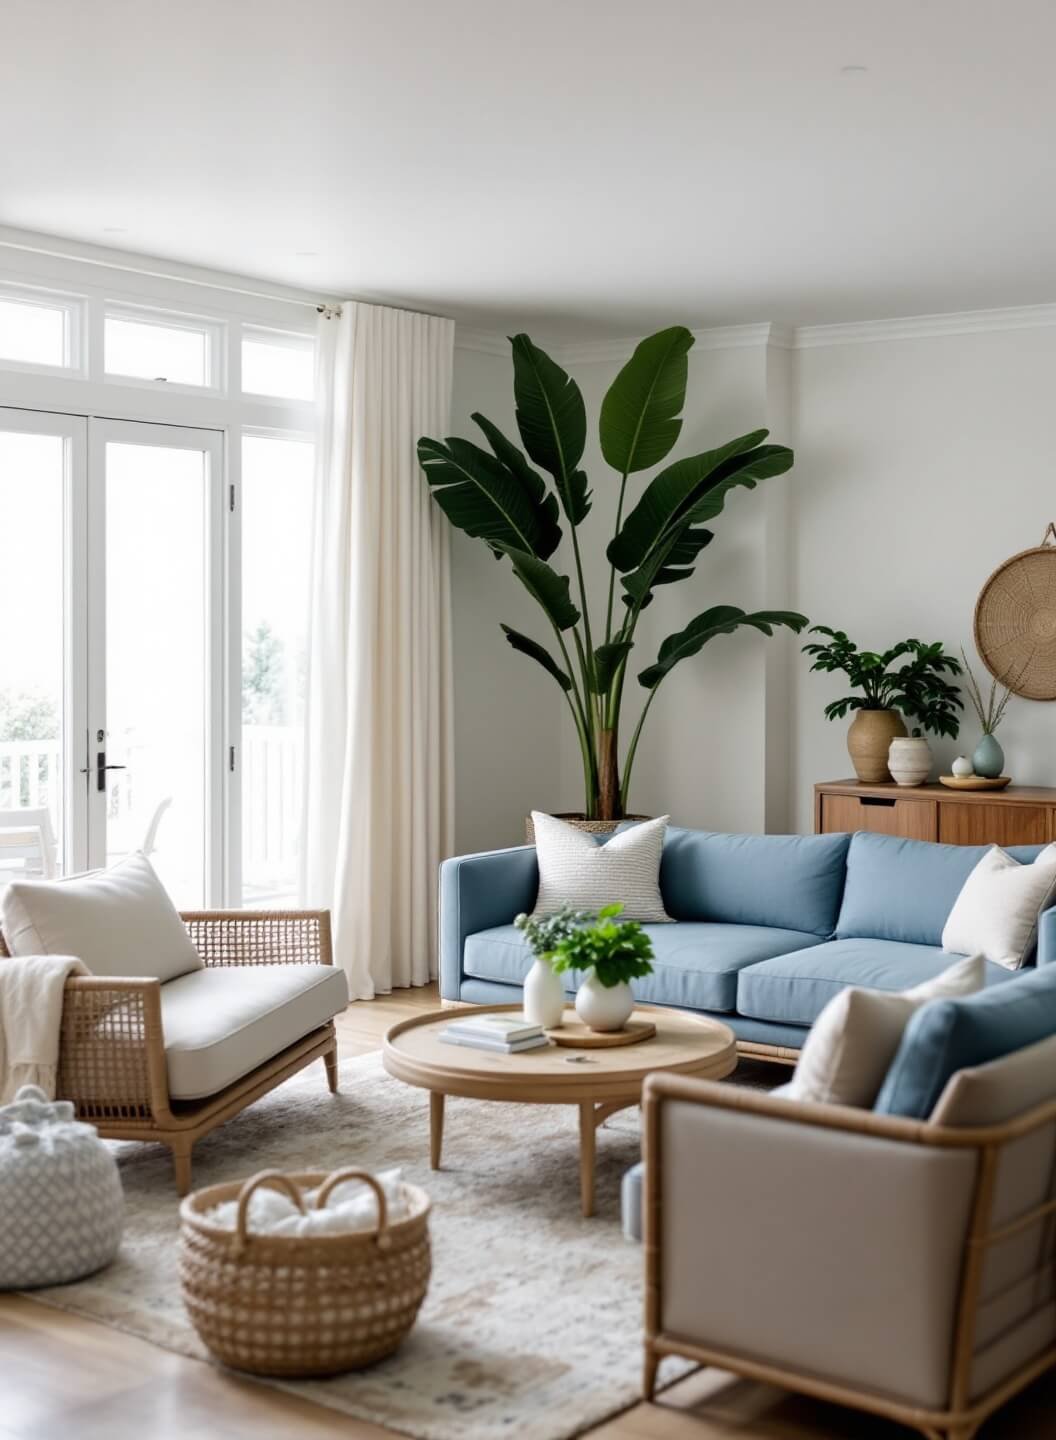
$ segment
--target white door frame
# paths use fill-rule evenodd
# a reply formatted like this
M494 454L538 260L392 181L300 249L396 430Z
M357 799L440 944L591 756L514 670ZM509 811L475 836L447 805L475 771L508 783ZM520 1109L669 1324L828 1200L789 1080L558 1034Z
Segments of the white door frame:
M112 443L194 450L206 457L206 502L205 691L206 695L205 858L205 905L211 909L225 904L227 834L225 781L229 726L225 706L225 675L231 671L225 593L225 550L227 542L224 431L146 422L91 418L88 422L87 503L87 653L90 658L87 689L87 731L89 744L87 802L87 858L90 865L105 863L105 810L94 780L98 753L106 748L105 519L106 445Z
M15 408L0 408L0 430L31 434L60 436L64 441L63 548L63 664L62 737L63 834L60 838L66 874L87 867L87 787L78 781L88 765L87 699L87 552L85 540L87 524L87 422L83 416ZM7 617L4 623L17 623L17 618Z

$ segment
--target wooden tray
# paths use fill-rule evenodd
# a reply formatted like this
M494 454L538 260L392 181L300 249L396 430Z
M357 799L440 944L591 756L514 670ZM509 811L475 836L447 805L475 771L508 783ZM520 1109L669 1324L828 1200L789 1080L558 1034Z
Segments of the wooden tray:
M652 1038L656 1035L656 1026L652 1022L631 1019L620 1031L600 1032L591 1030L579 1020L565 1021L561 1028L547 1030L546 1034L551 1041L559 1046L574 1048L606 1048L631 1045Z
M939 783L951 789L970 790L980 791L985 790L993 791L1005 789L1011 782L1011 777L1004 776L993 778L974 776L961 777L952 775L939 777Z

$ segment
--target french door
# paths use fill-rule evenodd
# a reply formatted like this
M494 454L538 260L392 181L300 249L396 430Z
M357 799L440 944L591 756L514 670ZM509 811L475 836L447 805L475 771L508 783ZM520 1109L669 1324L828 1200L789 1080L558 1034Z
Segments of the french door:
M224 893L225 666L229 663L224 593L225 535L222 432L0 409L0 532L5 538L0 590L0 880L5 852L25 858L39 843L41 873L68 873L109 863L134 850L146 849L176 903L184 908L221 903Z

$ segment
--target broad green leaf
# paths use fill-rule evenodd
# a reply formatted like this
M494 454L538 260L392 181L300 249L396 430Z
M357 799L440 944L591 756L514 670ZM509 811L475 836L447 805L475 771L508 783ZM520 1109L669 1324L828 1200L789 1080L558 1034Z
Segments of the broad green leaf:
M544 468L554 479L563 510L572 525L578 525L590 509L586 475L578 467L584 451L586 435L586 415L582 395L576 382L524 333L511 337L517 422L525 448L533 461Z
M602 402L599 428L602 453L607 463L623 475L646 470L664 459L677 441L682 427L681 413L685 398L688 368L687 355L695 340L688 328L677 326L662 331L642 341L610 387Z
M571 601L569 578L558 574L543 560L527 552L503 544L500 549L509 556L515 573L527 589L542 607L557 629L564 631L575 625L580 617L580 612Z
M534 659L555 679L564 691L568 692L572 686L572 681L568 674L563 670L544 647L532 639L523 635L505 624L500 625L513 649Z
M434 497L453 525L471 536L484 539L497 553L506 545L545 559L553 553L561 539L556 500L548 493L540 477L525 464L525 475L509 468L493 455L463 438L449 437L445 443L424 437L418 441L418 457Z
M626 603L640 602L640 609L649 603L651 590L658 585L674 583L691 576L697 555L714 539L714 531L688 526L680 532L676 531L670 541L656 548L644 565L622 577Z
M775 627L787 627L798 633L809 623L807 617L796 612L776 611L746 612L735 606L715 606L699 615L681 631L667 638L660 647L657 662L640 673L638 679L644 687L651 690L681 661L698 653L705 644L718 635L731 633L743 626L750 626L769 636Z
M593 672L593 689L600 694L607 692L621 663L633 646L633 642L625 641L617 641L601 645L595 650Z

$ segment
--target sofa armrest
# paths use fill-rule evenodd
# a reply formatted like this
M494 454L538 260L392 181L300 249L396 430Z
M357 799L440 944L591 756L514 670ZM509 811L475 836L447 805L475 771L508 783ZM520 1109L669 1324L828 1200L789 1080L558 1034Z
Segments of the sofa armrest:
M1039 965L1056 962L1056 905L1042 912L1038 921L1036 964Z
M64 990L57 1082L57 1097L74 1102L78 1118L95 1123L122 1123L134 1129L137 1124L171 1118L160 1000L161 982L155 978L78 976L67 979Z
M971 1146L927 1144L927 1125L756 1094L728 1085L651 1076L645 1091L645 1230L647 1343L660 1355L687 1341L704 1363L741 1362L894 1397L909 1405L941 1408L948 1400L960 1281L980 1157Z
M530 910L534 904L538 887L538 872L534 845L451 858L442 862L440 872L440 987L442 999L460 999L463 970L463 950L466 937L481 930L511 923L518 913Z
M330 916L329 910L281 911L257 911L233 910L184 912L180 915L205 966L254 966L274 964L316 963L333 964Z

